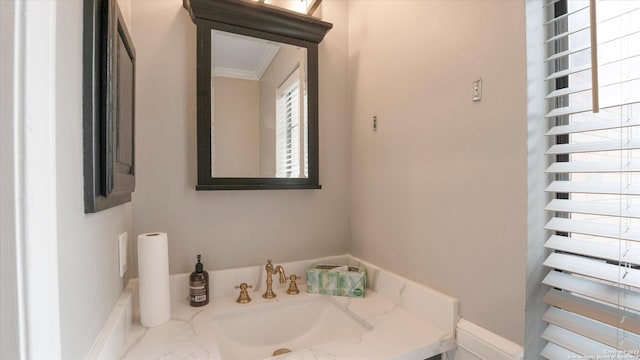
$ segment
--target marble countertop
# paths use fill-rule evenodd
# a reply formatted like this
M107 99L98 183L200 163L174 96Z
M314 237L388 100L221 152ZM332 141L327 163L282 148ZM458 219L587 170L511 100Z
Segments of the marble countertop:
M435 326L381 296L368 288L365 298L354 298L331 296L335 304L347 309L370 325L371 329L356 337L337 340L295 351L275 357L274 359L300 360L305 359L400 359L423 360L456 348L453 334ZM268 303L297 301L304 298L321 297L328 295L307 294L304 284L299 284L301 293L297 295L289 295L281 291L275 299L266 300L257 292L251 292L252 301L247 304L235 303L236 295L213 298L209 304L198 308L190 307L187 299L173 303L171 320L159 327L145 328L140 324L139 319L134 321L126 336L123 360L164 359L222 359L218 348L212 319L219 314Z

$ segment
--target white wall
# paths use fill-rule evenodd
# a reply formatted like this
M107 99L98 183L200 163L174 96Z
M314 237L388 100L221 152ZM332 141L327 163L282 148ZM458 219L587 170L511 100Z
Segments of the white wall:
M202 254L205 268L216 269L262 264L270 257L276 262L346 253L349 235L349 196L350 140L347 87L347 2L331 1L324 3L323 16L335 25L320 46L320 176L321 190L239 191L195 191L196 179L196 39L195 26L182 6L182 0L161 1L132 1L132 36L136 46L137 61L136 94L136 190L133 196L134 235L151 231L163 231L169 234L170 273L192 272L196 254ZM131 249L135 261L135 240Z
M123 281L119 276L117 235L126 231L131 235L131 205L127 204L89 215L84 214L83 186L82 105L82 1L57 1L56 66L56 138L57 190L59 289L62 355L62 359L81 359L88 354L97 336L123 289ZM124 2L125 14L128 3ZM32 268L39 265L31 263Z
M520 345L524 342L525 264L527 185L525 27L524 1L398 1L351 1L349 8L349 73L352 102L352 238L350 248L352 254L459 299L461 316ZM482 102L471 102L472 82L481 77L484 81ZM379 131L372 132L372 118L378 116Z

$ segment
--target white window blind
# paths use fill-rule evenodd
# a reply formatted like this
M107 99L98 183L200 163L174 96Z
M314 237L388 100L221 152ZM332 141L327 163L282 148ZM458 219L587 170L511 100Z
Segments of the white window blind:
M552 145L547 151L552 163L546 170L554 178L546 190L555 195L546 208L553 216L545 226L552 234L544 245L551 251L544 264L550 270L543 282L550 287L544 301L550 306L544 318L548 325L542 336L548 342L541 355L548 359L589 358L640 359L640 0L602 1L558 0L545 4L546 24L547 73L549 111L545 116Z
M305 97L301 89L300 72L297 68L277 90L276 93L277 104L276 109L276 177L292 178L293 177L300 177L306 174L306 164L301 164L301 154L304 154L303 145L306 140L304 137L306 123L305 118L304 105Z
M216 177L216 153L215 148L216 150L215 141L216 137L215 130L216 121L215 112L215 84L213 76L211 82L211 98L210 100L211 108L210 112L211 116L211 131L210 138L212 139L211 148L211 177Z

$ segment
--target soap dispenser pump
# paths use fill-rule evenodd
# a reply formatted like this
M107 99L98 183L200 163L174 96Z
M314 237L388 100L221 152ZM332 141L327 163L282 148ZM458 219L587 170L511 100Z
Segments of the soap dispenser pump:
M194 307L202 306L208 304L209 300L209 279L207 271L204 271L203 266L201 262L201 255L197 255L197 263L195 266L195 271L191 273L190 278L190 305Z

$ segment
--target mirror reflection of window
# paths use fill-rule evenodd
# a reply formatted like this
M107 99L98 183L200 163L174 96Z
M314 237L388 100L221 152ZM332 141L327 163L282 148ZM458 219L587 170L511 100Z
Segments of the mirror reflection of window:
M286 178L306 176L306 164L302 164L300 154L304 152L304 130L306 127L306 119L303 107L305 102L303 92L301 89L301 81L299 68L298 67L276 91L276 177L282 177Z

